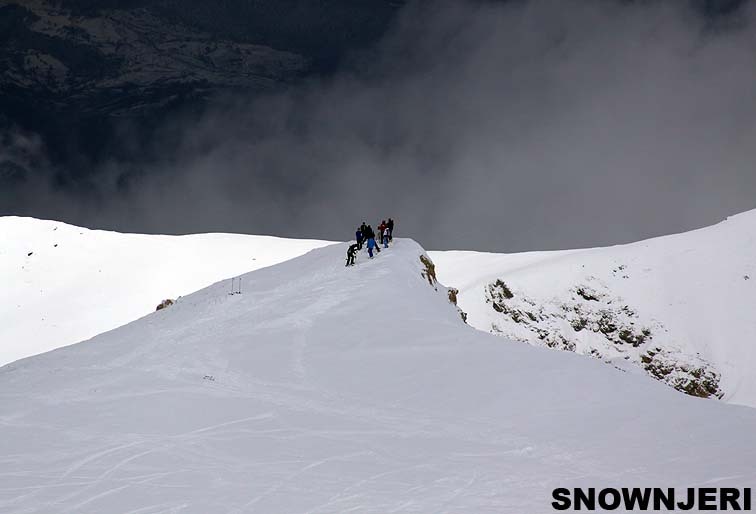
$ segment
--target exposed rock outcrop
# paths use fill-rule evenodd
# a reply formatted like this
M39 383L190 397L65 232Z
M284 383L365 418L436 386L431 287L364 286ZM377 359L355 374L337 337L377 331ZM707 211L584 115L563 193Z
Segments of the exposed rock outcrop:
M537 301L520 291L515 291L500 278L486 285L485 300L500 316L491 326L491 332L532 344L589 355L610 363L629 361L644 369L649 375L684 393L695 396L720 398L724 395L719 385L720 375L712 365L697 355L687 355L677 349L673 341L669 341L665 327L657 321L644 324L636 309L597 284L578 284L571 289L571 299Z

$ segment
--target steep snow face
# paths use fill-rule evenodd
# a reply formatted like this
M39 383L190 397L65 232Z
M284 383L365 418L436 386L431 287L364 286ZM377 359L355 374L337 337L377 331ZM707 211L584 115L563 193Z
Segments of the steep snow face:
M134 320L154 310L162 300L188 294L219 280L284 261L326 244L322 241L281 239L273 237L230 234L208 234L184 236L138 235L84 229L58 222L16 217L0 217L0 321L0 365L62 346L75 343Z
M459 304L469 315L469 322L475 327L514 339L591 355L629 370L642 370L678 389L699 396L721 397L730 402L756 406L756 315L756 211L750 211L708 228L621 246L571 251L537 252L507 255L470 252L432 252L441 282L460 289Z
M180 299L177 304L88 341L0 367L0 511L6 513L207 512L248 513L416 512L551 513L552 488L583 486L751 486L756 478L756 410L681 395L647 377L626 373L572 353L549 351L491 336L464 324L442 288L428 279L421 248L410 240L399 240L372 261L361 254L356 267L344 268L345 244L317 249L301 257L245 275L243 294L230 294L224 281Z

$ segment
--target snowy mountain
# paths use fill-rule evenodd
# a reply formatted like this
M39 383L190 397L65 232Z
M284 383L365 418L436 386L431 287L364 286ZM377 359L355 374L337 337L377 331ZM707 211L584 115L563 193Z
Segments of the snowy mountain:
M751 312L756 304L755 259L756 211L750 211L706 229L610 248L505 255L474 252L429 252L441 282L459 289L458 302L473 327L520 341L590 355L627 371L647 374L691 395L721 398L728 402L756 406L756 377L750 372L756 364L756 351L751 343L756 335L756 322ZM0 318L16 321L0 324L0 364L83 340L148 314L164 299L174 299L220 279L230 279L242 273L293 258L328 243L228 234L209 234L177 237L127 234L87 230L57 222L20 218L0 218L0 274L6 286L0 291Z
M81 228L58 222L16 217L0 217L0 320L0 365L25 357L84 340L148 314L164 299L175 299L218 281L293 258L327 243L321 241L283 239L274 237L231 234L211 234L176 236L125 234Z
M0 511L7 513L86 513L409 512L552 513L552 488L585 486L744 487L754 483L756 410L681 395L646 376L626 373L569 352L555 352L504 340L465 326L413 240L401 240L371 262L362 254L354 268L344 268L345 244L330 245L289 261L242 276L243 293L231 295L226 280L180 299L175 305L90 340L0 367L0 477Z
M619 246L571 251L537 252L507 255L470 252L439 252L433 254L440 280L459 289L458 300L472 326L512 339L593 356L630 371L639 369L680 390L697 396L720 397L729 402L756 406L756 345L756 279L756 211L748 211L714 226L690 232Z

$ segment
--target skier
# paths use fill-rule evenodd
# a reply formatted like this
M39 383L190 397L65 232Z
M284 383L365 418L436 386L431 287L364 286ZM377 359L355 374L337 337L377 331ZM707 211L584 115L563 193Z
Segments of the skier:
M384 247L384 248L388 248L389 238L389 231L387 227L383 229L382 235L382 239Z
M370 237L367 241L367 248L370 260L371 259L373 258L373 249L375 248L379 251L380 251L377 246L374 237Z
M387 224L389 239L391 242L393 239L394 220L391 218L389 218Z
M356 238L357 250L361 250L362 249L363 241L363 233L359 226L355 234Z
M357 251L358 250L358 246L357 244L354 244L350 245L347 251L347 257L346 266L351 266L355 264L355 260Z

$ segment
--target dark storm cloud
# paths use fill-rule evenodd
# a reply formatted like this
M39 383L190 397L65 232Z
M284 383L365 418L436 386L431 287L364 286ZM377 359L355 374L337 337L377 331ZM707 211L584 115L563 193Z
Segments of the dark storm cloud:
M756 206L756 37L752 10L744 9L716 22L689 9L690 3L534 0L501 4L452 2L410 5L377 50L355 57L353 71L282 94L252 101L237 98L191 122L173 120L152 144L172 149L155 164L137 172L119 161L107 164L85 191L54 202L48 189L31 188L42 205L70 218L69 203L82 224L161 232L234 231L338 239L346 239L359 222L394 216L401 232L432 248L464 248L506 251L600 245L628 241L713 223L732 213Z

